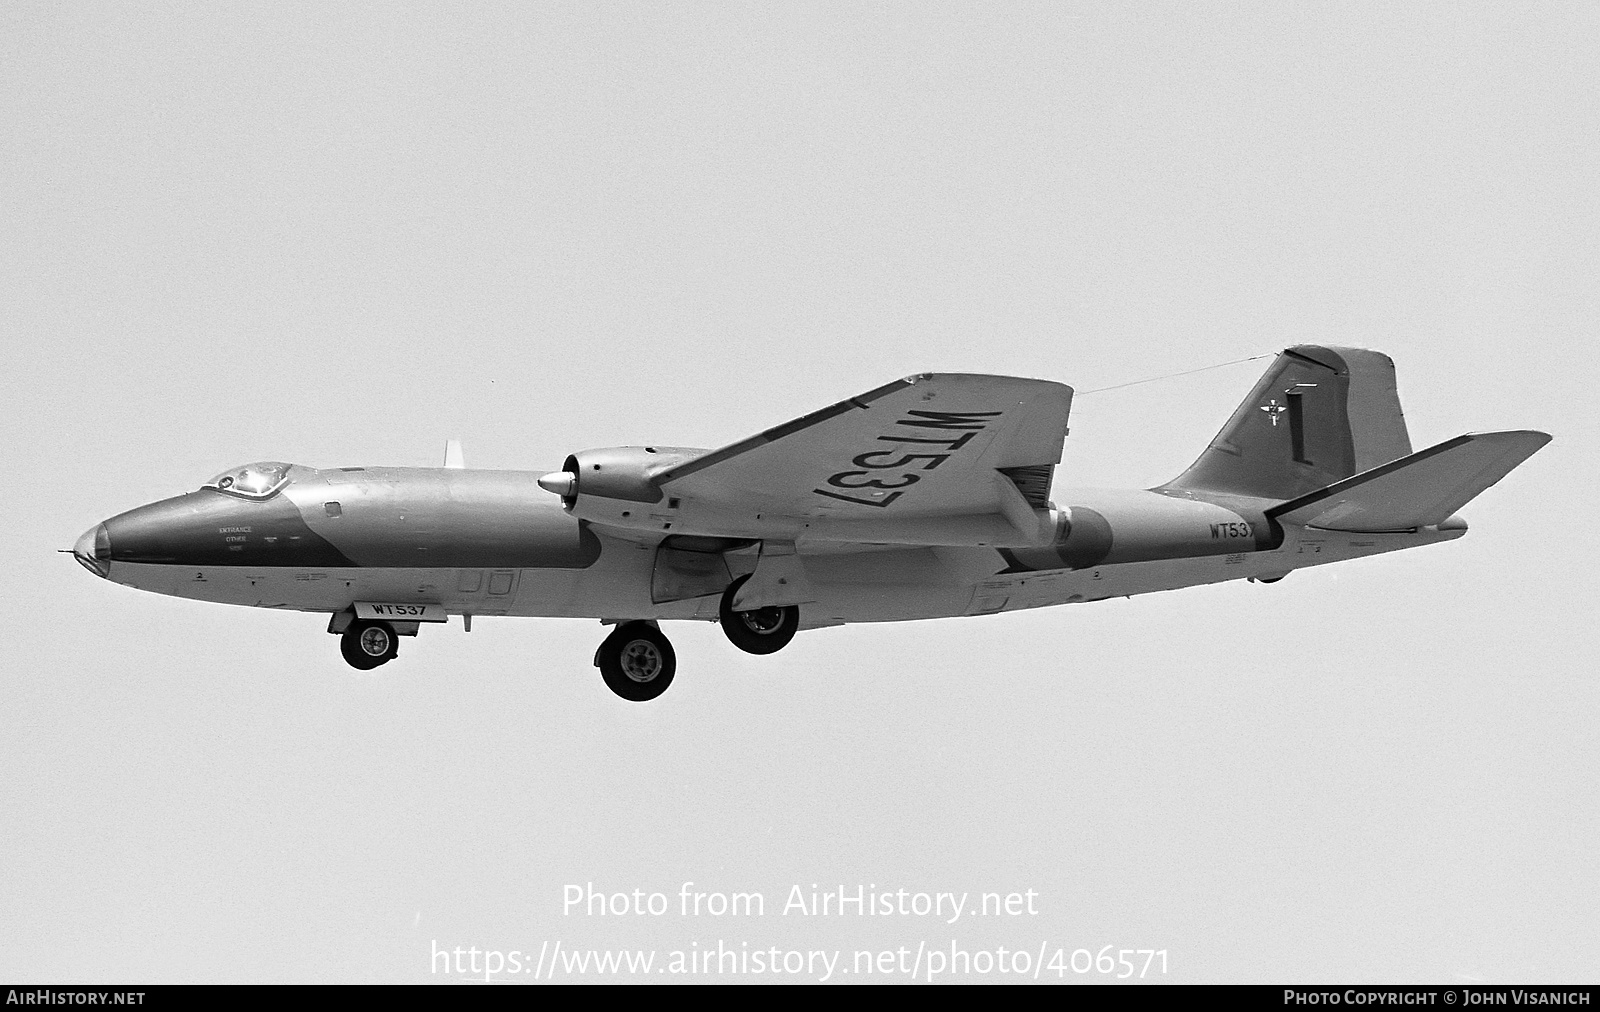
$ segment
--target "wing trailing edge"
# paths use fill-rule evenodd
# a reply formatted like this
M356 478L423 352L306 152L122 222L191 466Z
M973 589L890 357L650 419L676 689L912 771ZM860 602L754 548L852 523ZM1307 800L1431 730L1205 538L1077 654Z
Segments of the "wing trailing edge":
M806 536L812 539L947 545L1035 545L1052 537L1058 518L1049 501L1050 485L1066 435L1073 389L1051 381L992 375L924 373L898 380L719 449L674 462L648 476L675 513L672 530L758 537ZM596 515L593 520L615 524L617 519Z

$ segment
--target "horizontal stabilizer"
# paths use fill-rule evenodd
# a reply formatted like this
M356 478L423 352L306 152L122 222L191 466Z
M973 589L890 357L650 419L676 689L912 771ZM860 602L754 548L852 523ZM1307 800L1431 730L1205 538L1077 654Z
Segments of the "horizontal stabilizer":
M1278 521L1340 531L1363 532L1399 531L1438 524L1508 473L1552 439L1548 434L1529 430L1466 434L1337 482L1269 509L1266 515Z

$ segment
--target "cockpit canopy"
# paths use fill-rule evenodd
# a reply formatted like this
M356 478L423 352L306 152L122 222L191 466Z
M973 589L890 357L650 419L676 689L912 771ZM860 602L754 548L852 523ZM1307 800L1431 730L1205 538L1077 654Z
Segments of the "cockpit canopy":
M203 488L209 488L248 499L259 500L270 498L288 483L291 464L269 461L252 463L231 468L204 483Z

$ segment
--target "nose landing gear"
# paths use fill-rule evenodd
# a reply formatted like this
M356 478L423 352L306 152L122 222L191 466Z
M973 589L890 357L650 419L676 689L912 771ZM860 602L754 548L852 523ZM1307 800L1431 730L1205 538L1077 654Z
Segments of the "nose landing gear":
M356 620L351 622L341 638L340 650L347 663L359 670L370 670L386 663L398 654L398 638L393 628L386 622Z

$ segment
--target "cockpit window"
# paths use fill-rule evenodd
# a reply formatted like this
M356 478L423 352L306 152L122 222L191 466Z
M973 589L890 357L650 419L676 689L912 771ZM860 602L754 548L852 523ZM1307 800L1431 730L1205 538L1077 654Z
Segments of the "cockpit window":
M280 462L256 462L227 470L206 482L202 487L215 489L231 494L251 499L268 499L287 483L291 465Z

